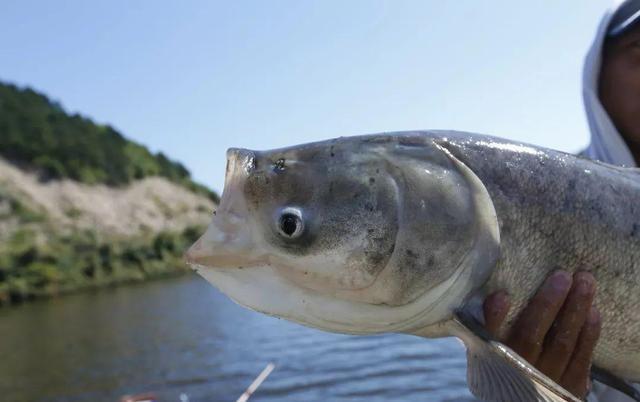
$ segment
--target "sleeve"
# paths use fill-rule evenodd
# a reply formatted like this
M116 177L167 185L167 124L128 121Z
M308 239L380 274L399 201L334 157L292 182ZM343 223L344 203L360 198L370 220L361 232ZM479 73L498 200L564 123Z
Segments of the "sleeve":
M620 392L613 388L607 386L601 383L594 381L592 389L587 398L587 402L635 402L633 399Z

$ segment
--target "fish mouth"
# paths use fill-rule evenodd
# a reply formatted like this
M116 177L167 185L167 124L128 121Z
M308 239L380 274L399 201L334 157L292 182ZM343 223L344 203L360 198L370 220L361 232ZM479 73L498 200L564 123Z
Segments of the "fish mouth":
M224 192L218 208L214 213L213 219L202 236L190 247L183 257L188 265L214 268L240 268L268 264L268 257L259 246L259 236L252 227L249 218L246 202L243 196L243 189L246 178L255 165L255 155L252 151L240 149L229 149L227 153L227 169L225 180Z
M212 247L210 241L207 240L209 229L204 235L193 244L183 256L184 261L189 265L193 267L204 267L212 269L237 269L250 268L263 265L270 265L269 257L252 252L247 248L237 244L237 239L230 238L230 241L225 241L221 244ZM226 235L222 234L219 236L223 237Z

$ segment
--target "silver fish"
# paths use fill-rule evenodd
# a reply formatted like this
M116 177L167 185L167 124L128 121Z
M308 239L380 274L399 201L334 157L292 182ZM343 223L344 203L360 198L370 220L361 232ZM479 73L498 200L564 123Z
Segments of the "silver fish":
M254 310L331 332L362 334L393 332L429 337L457 336L467 345L469 389L477 396L488 401L573 401L578 400L506 347L482 334L477 302L493 291L504 288L512 298L512 309L501 331L505 335L515 318L549 273L558 268L572 272L590 270L600 283L595 302L604 321L593 364L612 375L636 383L640 378L640 171L607 165L556 151L486 136L444 131L396 133L343 138L263 152L229 149L224 191L218 210L206 232L188 251L185 259L205 278L238 303Z

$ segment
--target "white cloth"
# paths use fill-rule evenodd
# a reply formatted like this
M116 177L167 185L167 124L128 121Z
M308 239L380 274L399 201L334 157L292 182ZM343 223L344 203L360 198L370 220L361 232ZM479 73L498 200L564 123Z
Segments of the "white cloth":
M629 166L636 166L636 163L628 147L599 100L598 91L598 85L601 67L602 51L609 23L613 15L622 2L617 1L612 8L605 12L592 45L586 57L583 72L583 98L587 117L591 133L591 143L584 153L587 157L611 164ZM628 402L634 400L613 389L598 383L594 383L592 391L587 400L591 402Z
M628 147L599 100L598 87L601 65L602 48L605 40L608 26L613 15L620 5L619 0L612 8L605 12L592 45L586 57L583 72L583 99L586 113L591 133L591 143L584 153L587 157L611 164L636 167L636 163Z
M596 382L594 382L592 390L587 399L587 402L635 402L633 399L621 393L617 390Z

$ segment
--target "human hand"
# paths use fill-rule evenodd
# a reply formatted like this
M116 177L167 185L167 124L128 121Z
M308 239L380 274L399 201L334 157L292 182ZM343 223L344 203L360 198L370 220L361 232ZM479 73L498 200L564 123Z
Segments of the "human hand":
M518 317L506 339L501 339L504 343L546 375L577 397L584 399L590 387L590 372L592 355L601 329L601 319L598 310L592 305L596 289L596 281L592 274L585 272L578 272L574 276L564 271L556 271L548 277ZM487 330L496 337L498 331L509 310L509 297L506 292L498 291L488 296L484 302L483 307Z

